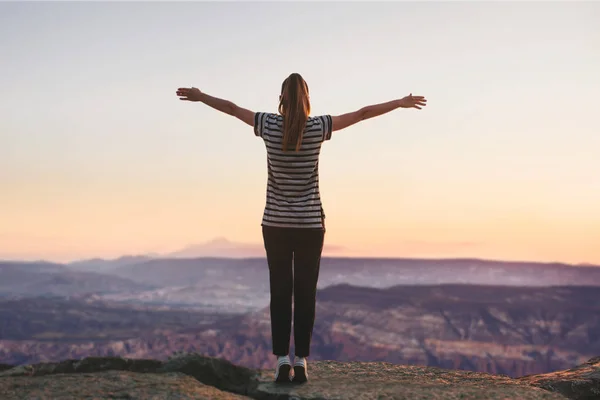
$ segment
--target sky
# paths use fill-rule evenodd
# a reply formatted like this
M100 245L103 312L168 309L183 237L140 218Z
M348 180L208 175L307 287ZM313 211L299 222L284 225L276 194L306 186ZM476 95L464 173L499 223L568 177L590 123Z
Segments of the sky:
M191 86L254 111L276 112L281 82L292 72L302 73L310 88L313 115L339 114L413 94L426 96L429 105L423 110L399 110L334 133L331 141L323 145L320 164L321 193L327 218L326 242L338 255L396 257L462 257L600 264L600 120L597 116L600 90L600 2L304 2L300 3L200 2L0 2L0 258L64 261L90 257L117 257L124 254L165 253L221 236L235 242L261 244L260 224L266 193L266 150L249 126L202 104L178 101L176 88Z

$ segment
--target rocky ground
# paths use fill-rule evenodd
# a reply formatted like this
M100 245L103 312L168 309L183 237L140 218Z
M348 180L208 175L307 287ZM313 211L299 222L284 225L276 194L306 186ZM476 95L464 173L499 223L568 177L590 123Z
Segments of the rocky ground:
M223 359L207 357L195 354L176 355L167 361L126 359L113 357L67 360L62 362L17 366L0 371L0 392L3 400L30 399L50 399L54 400L81 399L296 399L382 399L439 400L469 399L510 400L567 399L600 399L600 356L574 368L548 374L527 376L516 379L506 376L430 367L400 365L378 362L351 362L317 361L309 363L309 382L303 385L287 384L273 384L273 370L255 370L235 365Z

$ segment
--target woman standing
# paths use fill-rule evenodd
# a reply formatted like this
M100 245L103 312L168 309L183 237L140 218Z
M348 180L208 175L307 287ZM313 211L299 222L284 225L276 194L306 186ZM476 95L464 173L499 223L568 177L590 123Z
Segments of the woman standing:
M269 270L271 299L270 306L273 353L277 358L275 382L306 382L308 378L307 363L315 317L316 291L325 231L325 216L320 198L318 166L321 144L332 137L332 132L346 128L360 121L378 116L399 108L420 108L426 105L424 97L410 95L398 100L365 107L357 111L337 116L310 116L310 103L308 86L300 74L294 73L283 81L279 98L278 113L253 112L238 106L234 103L207 95L196 88L179 88L176 93L181 100L202 102L215 109L233 116L253 127L255 135L262 138L267 148L268 173L266 203L262 220L262 232ZM295 352L293 371L289 353L292 319L292 294L294 307L293 319Z

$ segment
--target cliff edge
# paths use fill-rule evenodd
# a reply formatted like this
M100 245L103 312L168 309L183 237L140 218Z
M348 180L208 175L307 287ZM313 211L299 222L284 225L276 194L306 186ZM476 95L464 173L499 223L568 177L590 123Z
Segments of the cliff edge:
M0 372L0 392L3 400L24 399L50 399L54 400L79 399L268 399L394 399L427 400L482 399L498 400L515 399L526 400L549 399L600 399L600 357L596 357L583 364L568 370L513 379L507 376L420 366L398 365L381 362L351 362L317 361L309 363L309 382L303 385L291 384L282 385L272 383L274 370L255 370L237 366L225 360L193 354L181 354L164 361L110 357L91 357L82 359L11 367L3 365L4 371Z

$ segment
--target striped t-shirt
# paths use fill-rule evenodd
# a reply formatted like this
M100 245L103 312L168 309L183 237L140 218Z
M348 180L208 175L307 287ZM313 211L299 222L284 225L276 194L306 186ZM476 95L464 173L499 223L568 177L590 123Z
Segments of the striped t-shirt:
M283 117L278 114L260 112L255 114L254 129L255 134L264 140L267 152L268 179L267 183L266 204L262 221L262 226L267 226L291 228L324 228L324 214L319 189L319 180L318 167L321 144L332 137L332 120L330 115L314 117L309 117L306 124L300 149L296 153L294 144L292 149L285 152L282 150L283 128Z

